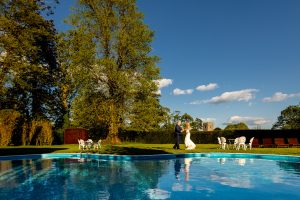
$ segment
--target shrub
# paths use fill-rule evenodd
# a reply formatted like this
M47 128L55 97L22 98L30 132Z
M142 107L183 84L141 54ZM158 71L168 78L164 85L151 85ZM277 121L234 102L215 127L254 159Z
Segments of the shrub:
M227 139L233 139L237 137L244 136L247 138L247 143L252 136L258 139L261 144L262 138L267 137L275 138L276 137L281 137L286 138L291 137L295 137L299 138L300 134L299 130L216 130L214 131L191 131L191 139L197 144L217 144L218 142L217 137L224 137ZM124 142L136 142L154 144L169 144L174 143L174 130L164 130L149 132L142 132L128 131L122 130L119 134L120 139ZM183 134L181 139L181 143L185 142L184 141L185 134Z
M20 113L14 110L6 109L2 110L0 110L0 146L6 146L10 144L14 131L15 127L20 116Z
M53 141L53 136L52 127L51 123L47 120L42 119L38 120L33 120L31 123L30 129L27 135L26 131L27 129L26 125L25 124L23 131L24 129L25 133L23 133L23 141L25 136L25 138L28 138L24 140L29 142L26 143L33 145L33 144L38 145L51 145Z
M51 125L49 121L48 121L45 120L40 122L41 129L36 141L36 145L51 145L53 141L52 125Z

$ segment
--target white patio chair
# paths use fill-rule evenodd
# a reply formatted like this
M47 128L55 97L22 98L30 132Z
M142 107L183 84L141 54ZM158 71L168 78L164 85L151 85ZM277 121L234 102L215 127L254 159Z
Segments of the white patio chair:
M88 139L85 143L87 149L90 150L91 149L93 145L93 141L90 139Z
M238 138L237 150L239 150L242 145L243 147L243 149L246 150L246 148L247 148L245 143L246 141L246 137L244 136L242 136Z
M220 138L221 142L222 149L224 149L225 151L226 147L226 145L228 149L228 146L226 142L226 138L222 137Z
M219 146L220 145L219 147L221 150L222 146L222 145L220 137L217 137L218 141Z
M235 138L233 146L234 149L238 149L237 148L239 141L239 137Z
M99 150L101 147L101 141L103 140L99 139L97 143L94 144L94 150L97 150L95 149Z
M85 143L83 139L78 139L79 146L79 150L84 150L86 147Z
M249 142L248 144L250 151L252 149L252 145L254 138L255 137L252 137ZM247 149L247 146L246 147Z

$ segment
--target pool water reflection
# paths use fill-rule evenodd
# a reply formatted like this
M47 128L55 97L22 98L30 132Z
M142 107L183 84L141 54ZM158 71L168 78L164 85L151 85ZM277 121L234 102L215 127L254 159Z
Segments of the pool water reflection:
M296 199L300 199L300 163L259 159L239 158L213 158L201 157L199 158L187 158L163 160L110 161L104 160L80 159L40 159L26 160L0 161L0 199L250 199L286 199L291 198Z

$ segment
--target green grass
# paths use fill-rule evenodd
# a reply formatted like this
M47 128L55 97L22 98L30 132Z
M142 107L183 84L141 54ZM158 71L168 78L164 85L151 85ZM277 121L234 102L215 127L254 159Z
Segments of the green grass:
M131 143L124 143L120 145L103 145L100 151L90 151L93 153L109 154L122 155L139 155L162 154L167 154L190 153L203 153L214 152L237 153L245 153L266 154L270 154L291 155L300 156L300 148L255 148L251 150L247 149L246 151L242 150L226 150L218 149L219 145L215 144L198 144L195 150L184 150L184 145L180 144L181 150L173 150L173 144L153 144ZM0 156L11 155L35 154L50 153L79 153L78 144L72 144L70 145L63 145L41 146L16 146L0 147Z

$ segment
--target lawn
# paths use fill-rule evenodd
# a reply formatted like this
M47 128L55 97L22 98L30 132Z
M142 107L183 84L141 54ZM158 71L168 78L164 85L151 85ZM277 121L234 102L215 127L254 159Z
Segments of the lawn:
M179 146L183 149L179 150L175 150L172 148L173 144L153 144L131 143L124 143L120 145L103 145L99 152L91 150L92 153L123 155L138 155L161 154L167 154L190 153L202 153L215 152L238 153L244 153L267 154L272 154L291 155L300 156L300 148L255 148L251 150L247 149L246 151L242 150L226 150L218 149L219 145L215 144L197 144L196 150L184 150L184 145L182 144ZM48 153L79 153L80 151L77 144L73 144L69 145L63 145L41 146L16 146L0 147L0 156L11 155L35 154Z

